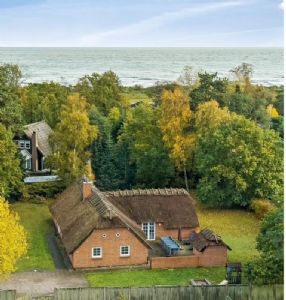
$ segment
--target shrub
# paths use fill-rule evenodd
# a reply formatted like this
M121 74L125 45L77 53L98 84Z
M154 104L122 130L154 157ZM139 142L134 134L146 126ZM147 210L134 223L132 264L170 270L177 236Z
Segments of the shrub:
M267 214L274 209L274 206L270 200L266 199L254 199L251 201L250 208L250 209L254 211L255 215L260 219L261 219Z
M36 183L30 184L26 184L24 188L23 196L22 197L24 201L28 201L36 203L40 203L46 200L46 198L51 198L62 191L65 187L64 183L61 181L53 181L55 182Z

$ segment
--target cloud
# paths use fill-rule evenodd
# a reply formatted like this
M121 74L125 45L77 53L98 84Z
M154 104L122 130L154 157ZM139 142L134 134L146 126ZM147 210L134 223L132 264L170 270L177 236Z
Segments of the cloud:
M161 27L168 23L183 19L189 18L195 16L199 14L203 14L213 12L231 7L238 6L245 4L245 2L241 1L227 1L223 2L219 2L214 4L207 4L194 7L190 7L171 12L166 12L156 16L146 19L140 21L129 25L118 28L93 34L86 35L82 37L82 41L89 44L94 43L99 43L103 41L107 38L117 37L117 38L126 36L135 35L142 33L151 31L155 28Z
M279 4L279 8L283 10L284 10L285 5L284 0Z

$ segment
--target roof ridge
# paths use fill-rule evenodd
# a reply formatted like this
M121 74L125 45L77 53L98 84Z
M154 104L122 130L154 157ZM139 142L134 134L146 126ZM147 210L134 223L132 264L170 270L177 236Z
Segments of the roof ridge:
M138 188L140 189L122 190L111 191L101 192L106 196L112 196L116 197L125 196L137 196L156 195L166 196L183 195L189 195L189 193L183 188L160 188L156 189L152 188L148 189L142 189Z

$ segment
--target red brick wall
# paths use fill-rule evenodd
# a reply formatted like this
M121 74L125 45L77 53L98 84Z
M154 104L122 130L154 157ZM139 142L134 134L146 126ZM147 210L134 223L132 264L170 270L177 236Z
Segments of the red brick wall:
M194 267L198 267L199 265L199 257L197 256L174 256L170 257L157 257L151 258L151 268L154 269L166 269L179 268Z
M170 236L175 239L178 239L178 230L180 229L168 229L164 228L164 224L160 223L158 224L157 222L156 227L156 239L159 239L164 236ZM198 228L183 228L182 227L181 232L182 239L189 239L191 235L191 233L198 230ZM159 225L160 224L162 225Z
M161 257L157 257L151 258L151 268L154 269L158 268L163 269L191 267L206 267L225 266L227 262L227 248L222 246L211 246L206 249L203 253L196 251L195 250L194 255L190 256L183 256Z
M130 231L126 228L119 228L103 229L93 231L93 232L73 254L71 259L74 269L85 268L108 267L118 266L147 264L148 248ZM120 246L124 246L129 244L130 248L130 257L120 257ZM92 247L102 247L102 258L92 258ZM116 237L116 233L120 233L120 237ZM103 236L105 234L105 239Z

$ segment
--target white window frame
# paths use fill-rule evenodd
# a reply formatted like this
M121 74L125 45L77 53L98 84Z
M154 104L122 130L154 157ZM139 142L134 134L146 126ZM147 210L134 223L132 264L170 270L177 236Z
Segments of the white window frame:
M25 141L23 140L19 140L18 143L20 149L25 149Z
M145 222L147 223L142 223L142 231L143 231L147 238L147 240L155 240L156 238L156 223L154 222ZM155 226L153 227L154 229L154 236L153 238L149 237L152 235L150 233L151 225ZM144 227L146 224L147 226L147 232L145 232Z
M25 142L25 149L30 149L31 145L31 144L29 140L25 140L24 144Z
M92 247L91 254L92 258L102 258L102 247ZM98 255L94 255L94 249L100 249L100 254Z
M27 158L25 162L25 169L30 170L32 167L32 158L30 157L31 158Z
M131 252L130 245L122 245L124 246L120 246L120 257L127 257L131 256ZM128 253L122 253L123 248L127 248L128 249Z

